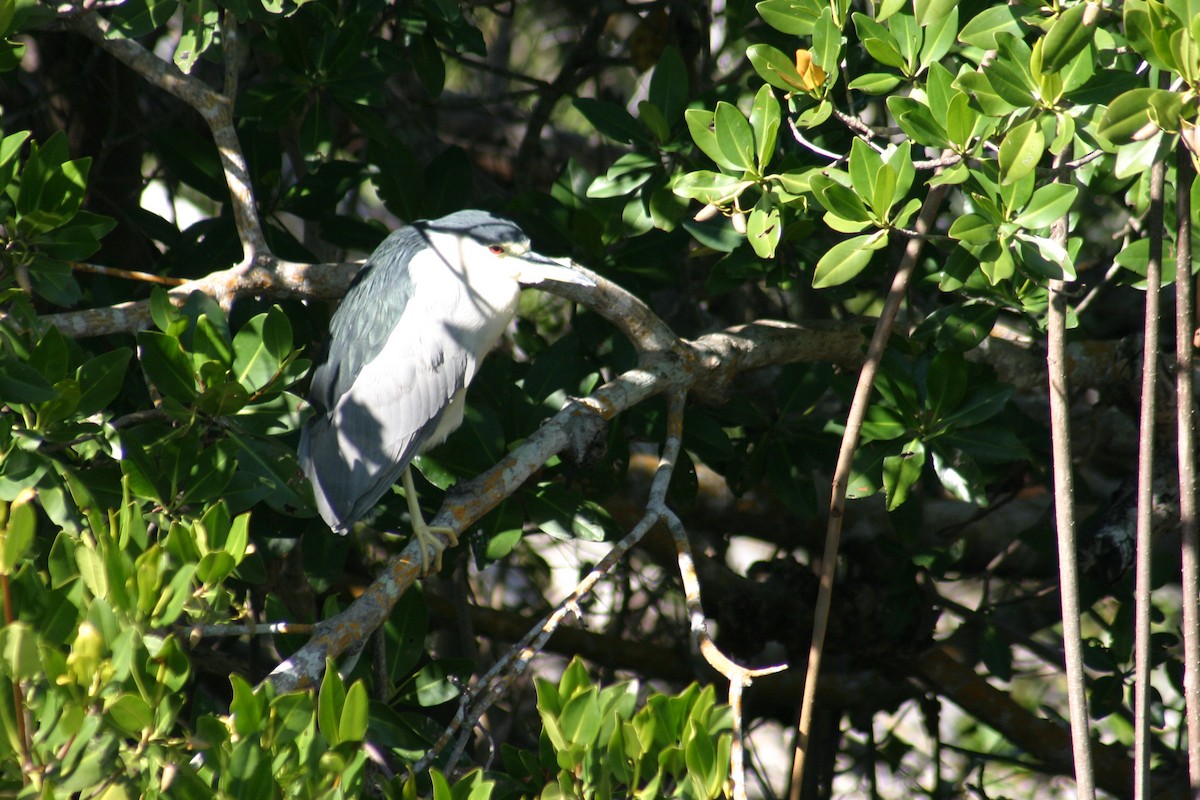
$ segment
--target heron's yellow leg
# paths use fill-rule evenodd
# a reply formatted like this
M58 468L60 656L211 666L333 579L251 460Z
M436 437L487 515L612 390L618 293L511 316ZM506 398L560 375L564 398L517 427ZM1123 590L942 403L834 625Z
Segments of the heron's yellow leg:
M430 568L428 552L432 548L436 554L433 565L435 571L441 571L443 548L435 536L442 533L449 541L449 546L458 545L457 533L450 527L429 527L423 517L411 473L411 468L406 465L402 477L405 494L410 514L413 533L419 544L421 556L422 574L429 574Z

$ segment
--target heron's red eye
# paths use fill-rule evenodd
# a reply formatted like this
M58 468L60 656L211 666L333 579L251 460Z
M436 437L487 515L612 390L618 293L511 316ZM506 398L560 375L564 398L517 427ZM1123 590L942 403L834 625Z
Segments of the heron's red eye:
M488 247L489 251L490 252L495 255L502 255L505 251L502 246L497 244L493 244Z

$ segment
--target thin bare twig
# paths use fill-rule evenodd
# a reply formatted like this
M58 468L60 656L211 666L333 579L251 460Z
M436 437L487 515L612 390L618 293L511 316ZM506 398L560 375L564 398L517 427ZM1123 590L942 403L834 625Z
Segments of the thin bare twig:
M1177 147L1176 178L1177 189L1176 212L1178 222L1176 244L1176 369L1177 455L1180 511L1183 609L1184 691L1190 785L1193 797L1200 796L1200 568L1198 548L1197 521L1194 374L1195 301L1192 282L1191 255L1191 210L1190 195L1195 172L1190 153L1183 147Z
M1160 292L1163 246L1163 207L1166 164L1160 159L1152 166L1150 182L1150 207L1147 225L1150 235L1150 251L1147 264L1138 462L1137 514L1135 553L1135 630L1134 641L1135 673L1133 690L1135 719L1134 755L1135 759L1134 800L1148 800L1150 796L1150 689L1151 566L1151 539L1153 520L1154 441L1159 347Z
M821 559L820 582L814 613L814 625L808 660L791 777L790 800L798 800L802 786L805 757L808 750L817 683L828 623L842 525L845 512L846 494L853 456L868 406L875 376L884 353L888 339L924 242L921 237L909 239L891 285L885 306L876 325L858 380L848 415L834 474L824 552ZM916 223L916 230L923 234L932 226L947 190L944 184L929 190Z
M1092 800L1095 796L1083 668L1078 587L1078 574L1070 429L1070 406L1065 349L1065 334L1067 297L1062 280L1050 280L1046 358L1049 384L1054 497L1058 549L1060 594L1074 768L1079 800ZM1052 228L1052 238L1061 245L1066 243L1067 221L1060 218Z
M81 262L72 262L71 266L74 271L108 276L128 280L132 280L168 286L180 286L187 283L188 279L164 276L138 271Z
M744 731L742 707L743 690L751 685L754 678L786 670L786 664L752 669L737 664L722 653L709 634L700 594L700 587L685 527L677 514L666 506L665 495L655 500L655 510L666 524L676 545L677 558L690 621L690 630L699 650L709 664L729 681L728 699L733 719L733 739L731 744L730 769L734 800L746 800L744 765ZM686 391L672 392L669 402L668 430L669 442L682 442L684 409ZM669 455L674 460L680 447L675 445Z

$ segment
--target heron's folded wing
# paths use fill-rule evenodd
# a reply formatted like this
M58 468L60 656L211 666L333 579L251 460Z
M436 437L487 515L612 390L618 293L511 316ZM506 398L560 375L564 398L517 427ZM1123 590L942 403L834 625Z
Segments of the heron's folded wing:
M326 413L317 413L305 426L300 454L301 462L312 483L321 515L335 531L341 532L367 513L396 481L422 445L437 428L441 418L457 394L464 389L476 357L458 343L457 338L442 330L443 325L410 308L393 330L377 356L360 368L356 378Z

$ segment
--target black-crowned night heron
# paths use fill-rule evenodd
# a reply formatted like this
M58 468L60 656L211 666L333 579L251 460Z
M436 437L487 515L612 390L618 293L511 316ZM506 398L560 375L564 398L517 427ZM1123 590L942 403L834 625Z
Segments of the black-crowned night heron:
M551 281L595 285L586 275L531 251L529 240L516 224L483 211L461 211L435 220L415 222L390 234L364 264L332 319L324 354L313 373L309 398L313 411L302 430L298 457L313 487L318 511L333 531L344 535L401 478L415 535L420 541L424 568L432 532L440 532L456 543L452 530L428 528L421 514L409 467L414 456L444 441L463 421L466 389L481 362L510 323L517 307L521 283Z

